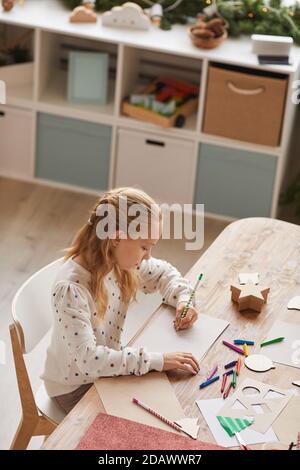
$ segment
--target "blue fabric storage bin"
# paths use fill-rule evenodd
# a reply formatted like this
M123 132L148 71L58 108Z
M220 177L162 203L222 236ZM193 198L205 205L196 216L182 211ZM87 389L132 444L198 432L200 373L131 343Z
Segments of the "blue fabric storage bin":
M237 218L257 216L269 217L271 212L273 189L277 164L277 157L272 155L253 152L207 144L201 144L199 148L199 155L194 203L204 203L206 212L231 216Z
M111 128L110 126L41 113L38 116L37 143L36 176L46 179L88 188L102 190L108 188L109 167L111 142Z
M84 52L70 51L69 56L68 83L68 101L76 103L98 104L102 105L107 103L108 87L108 61L109 57L107 53L89 52Z

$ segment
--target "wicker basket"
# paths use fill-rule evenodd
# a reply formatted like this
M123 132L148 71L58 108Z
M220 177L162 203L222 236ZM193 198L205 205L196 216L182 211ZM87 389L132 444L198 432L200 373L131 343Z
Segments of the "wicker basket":
M212 49L218 47L226 39L228 35L227 30L224 31L223 35L215 38L211 38L207 39L198 37L194 35L191 29L192 27L190 29L190 37L194 45L199 48L208 49Z

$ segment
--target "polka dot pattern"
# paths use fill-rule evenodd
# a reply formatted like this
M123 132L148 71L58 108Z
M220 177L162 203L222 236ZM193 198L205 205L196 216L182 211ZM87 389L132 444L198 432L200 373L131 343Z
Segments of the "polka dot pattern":
M100 319L89 289L90 273L72 260L67 260L62 266L59 279L52 292L52 298L54 317L56 321L51 344L48 351L48 358L43 376L45 382L56 377L55 383L59 384L55 390L56 395L67 393L71 387L77 387L86 382L90 383L97 378L103 376L132 375L142 375L151 370L161 370L163 363L162 353L148 352L143 348L138 349L121 346L122 336L126 322L126 307L122 301L121 292L115 275L108 274L105 281L108 293L108 303L104 317ZM162 301L175 307L179 301L188 299L192 288L174 267L166 261L151 258L142 261L136 270L138 276L140 289L147 294L159 290L162 295Z

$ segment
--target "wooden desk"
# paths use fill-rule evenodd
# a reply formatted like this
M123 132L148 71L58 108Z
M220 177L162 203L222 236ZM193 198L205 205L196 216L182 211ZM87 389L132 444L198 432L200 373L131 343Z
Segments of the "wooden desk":
M199 272L203 272L205 277L197 296L201 302L200 312L228 320L230 325L202 361L202 370L206 373L217 363L225 364L231 360L234 354L222 345L222 338L232 340L237 337L255 339L258 346L276 319L280 319L296 323L300 323L300 312L287 310L288 301L300 292L300 227L277 220L261 218L249 218L232 223L224 230L188 273L186 277L194 282ZM42 449L74 449L98 413L105 411L94 386L92 387L52 434L43 445ZM260 314L247 311L239 313L230 299L230 284L237 280L238 272L258 271L271 289L268 302ZM195 403L196 399L220 398L220 383L215 384L200 391L198 387L200 381L198 376L186 379L175 373L168 373L169 378L186 415L192 417L198 417L200 425L199 438L204 441L215 442L213 437ZM292 380L300 380L300 369L276 364L276 368L265 373L257 374L243 367L237 383L241 383L246 376L284 388L292 388Z

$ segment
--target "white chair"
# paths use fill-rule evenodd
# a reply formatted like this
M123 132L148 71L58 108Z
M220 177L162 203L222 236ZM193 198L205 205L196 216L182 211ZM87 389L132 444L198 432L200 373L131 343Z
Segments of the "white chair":
M64 260L60 258L41 269L29 278L19 289L14 297L12 305L12 314L14 322L10 327L10 333L17 379L22 409L22 417L17 431L11 445L11 449L26 449L32 436L44 435L48 436L66 415L55 401L49 398L42 384L34 397L23 355L32 351L42 339L52 326L51 296L51 288L58 270Z

